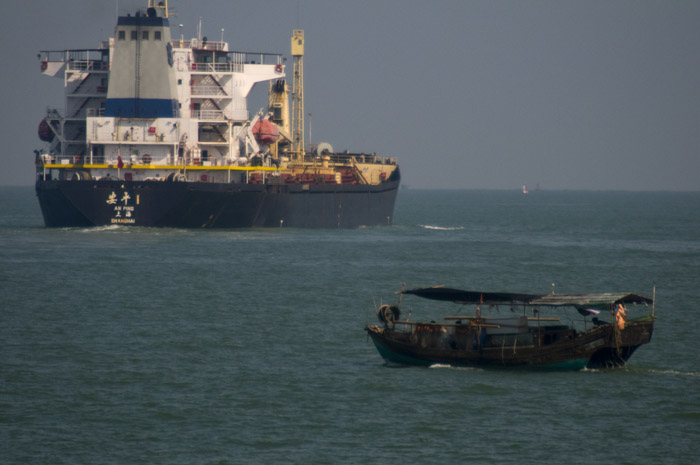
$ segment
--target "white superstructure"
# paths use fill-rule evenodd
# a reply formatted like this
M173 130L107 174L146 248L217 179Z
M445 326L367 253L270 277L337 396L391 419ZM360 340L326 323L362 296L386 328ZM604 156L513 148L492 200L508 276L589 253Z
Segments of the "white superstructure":
M152 7L133 16L120 17L113 37L95 49L41 52L41 67L44 74L64 78L66 95L65 111L49 110L44 124L45 140L50 140L50 149L41 155L44 166L75 164L81 169L70 174L98 179L115 175L114 168L118 169L118 176L130 180L161 178L174 174L183 175L187 170L200 172L197 180L231 182L231 176L241 176L252 163L259 170L272 166L271 160L261 150L252 134L253 123L267 115L256 115L251 121L246 98L257 82L283 80L285 69L281 55L229 51L228 43L207 41L199 38L188 40L171 38L167 9Z

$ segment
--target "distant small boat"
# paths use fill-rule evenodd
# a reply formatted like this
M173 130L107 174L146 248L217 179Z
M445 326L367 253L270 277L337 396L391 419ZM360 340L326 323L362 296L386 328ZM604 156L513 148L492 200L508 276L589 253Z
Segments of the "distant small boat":
M559 369L610 368L623 366L639 346L650 342L654 323L653 299L629 293L579 294L556 294L540 295L467 291L438 286L399 291L398 305L382 305L376 309L381 325L369 325L365 328L381 356L387 361L400 364L429 366L435 364L477 367L533 367ZM472 307L474 313L444 317L445 323L402 320L399 306L404 295L414 295L428 299L451 302ZM540 310L548 308L558 311L575 310L583 317L583 329L561 324L559 317L543 317ZM636 307L647 308L651 306L651 312L634 318L628 317L627 312ZM599 320L603 310L609 312L609 322ZM500 306L509 310L504 313L495 312Z
M523 185L522 188L522 193L524 194L528 194L528 190L526 185Z

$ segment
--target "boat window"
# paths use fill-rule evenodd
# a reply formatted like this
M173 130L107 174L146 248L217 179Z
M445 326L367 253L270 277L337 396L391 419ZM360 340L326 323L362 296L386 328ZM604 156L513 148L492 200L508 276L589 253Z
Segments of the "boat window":
M118 30L118 40L125 40L125 32L124 30L120 30L119 32Z
M149 32L147 31L142 31L142 40L149 40Z
M155 31L154 34L154 40L161 40L161 31Z
M137 31L133 30L135 31L131 31L131 40L137 40L138 36Z

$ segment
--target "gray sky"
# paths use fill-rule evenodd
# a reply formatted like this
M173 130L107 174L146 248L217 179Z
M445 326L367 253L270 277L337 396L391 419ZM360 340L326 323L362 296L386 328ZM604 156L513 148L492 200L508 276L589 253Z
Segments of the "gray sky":
M700 190L700 1L624 1L614 0L569 1L367 0L340 1L318 0L198 1L170 0L174 36L179 36L178 24L183 23L186 38L194 37L201 16L204 35L219 41L222 31L232 50L289 54L291 29L305 29L305 110L312 115L312 142L327 141L337 149L399 157L404 183L412 188L513 189L523 185L554 189ZM146 5L145 0L27 0L12 15L3 1L0 28L3 62L0 87L5 104L0 112L3 141L0 185L28 185L34 182L34 149L42 147L36 131L48 105L63 109L62 80L40 76L38 50L93 48L113 34L117 8L124 14ZM254 113L262 104L260 88L248 109Z

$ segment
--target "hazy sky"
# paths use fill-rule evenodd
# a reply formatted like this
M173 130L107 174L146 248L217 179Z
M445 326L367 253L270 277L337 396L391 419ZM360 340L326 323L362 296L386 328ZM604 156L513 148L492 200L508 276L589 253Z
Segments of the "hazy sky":
M291 30L305 29L305 110L312 115L312 142L327 141L337 149L399 157L404 183L413 188L508 189L539 184L548 189L700 190L700 0L617 1L379 0L199 1L171 0L173 35L178 36L180 22L187 38L194 36L201 16L204 35L219 41L222 31L232 50L289 54ZM117 13L133 12L147 0L29 0L12 8L3 0L0 20L3 66L1 78L2 167L0 185L28 185L34 182L34 149L41 148L36 129L48 106L63 108L62 80L41 76L37 51L95 47L113 34ZM258 89L248 110L255 112L262 104L263 89Z

